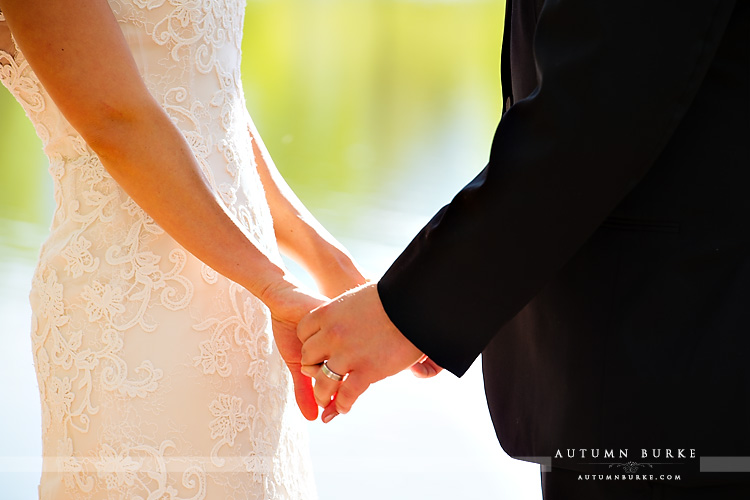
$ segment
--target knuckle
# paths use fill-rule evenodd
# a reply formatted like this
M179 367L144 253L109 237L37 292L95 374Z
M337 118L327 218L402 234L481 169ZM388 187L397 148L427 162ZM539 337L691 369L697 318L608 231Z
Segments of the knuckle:
M353 398L353 395L350 386L346 384L343 384L339 389L338 391L337 400L341 401L342 400L348 400Z
M327 332L329 337L330 341L338 343L346 337L346 328L339 324L334 324L329 327Z
M339 390L339 397L343 397L345 401L350 401L352 402L356 400L361 393L358 387L354 384L343 384Z
M301 320L298 324L297 326L296 333L297 338L301 341L303 341L307 337L306 333L307 329L305 328L305 324L302 322L305 320Z
M305 365L313 365L312 361L311 356L308 350L307 350L303 347L301 350L300 364Z
M330 391L320 390L318 389L318 385L316 385L316 389L314 392L315 399L319 406L323 406L323 407L327 406L330 402L332 398Z
M351 410L352 404L347 403L337 398L336 404L336 408L337 412L341 414L345 414L349 412Z

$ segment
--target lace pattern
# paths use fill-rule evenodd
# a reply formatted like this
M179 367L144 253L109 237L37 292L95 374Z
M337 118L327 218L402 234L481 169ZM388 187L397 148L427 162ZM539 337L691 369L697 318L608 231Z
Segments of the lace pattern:
M53 183L56 206L49 238L42 248L32 287L32 344L42 404L44 456L40 498L225 499L314 499L315 495L305 448L304 428L294 406L289 376L272 340L268 311L260 301L198 260L167 235L111 178L93 151L61 115L21 53L0 52L0 79L22 106L43 142ZM186 138L218 199L265 252L276 252L272 222L254 160L251 138L239 72L244 0L110 0L148 88Z

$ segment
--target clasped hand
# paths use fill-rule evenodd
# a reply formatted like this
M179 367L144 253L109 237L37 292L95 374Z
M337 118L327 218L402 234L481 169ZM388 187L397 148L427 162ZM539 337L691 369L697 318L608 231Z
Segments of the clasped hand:
M322 417L324 422L329 422L335 415L347 413L358 398L373 383L411 367L416 376L425 378L436 374L441 370L406 338L390 320L381 303L375 283L368 283L347 292L314 310L300 321L297 328L297 336L302 343L301 354L302 373L315 379L314 394L315 402L324 409ZM344 381L337 381L330 373L346 375ZM324 361L329 371L328 377L322 368Z

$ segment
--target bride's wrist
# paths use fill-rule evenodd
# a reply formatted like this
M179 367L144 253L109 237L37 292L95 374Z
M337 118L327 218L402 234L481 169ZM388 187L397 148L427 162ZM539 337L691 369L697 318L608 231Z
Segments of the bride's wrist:
M317 231L312 227L308 226L295 234L295 239L288 241L284 241L283 249L291 258L299 263L310 273L323 293L328 296L335 296L366 281L353 259L347 252L334 238L324 231Z
M284 270L280 273L274 273L268 276L266 281L260 287L258 293L252 292L268 307L273 311L277 305L281 297L285 297L289 292L300 288L300 286L294 278Z
M236 281L263 302L266 303L267 299L275 295L277 291L287 288L293 287L293 279L283 264L272 261L266 261L264 265L256 267L248 266L242 269L243 276Z
M316 265L311 271L316 281L323 292L327 295L332 297L363 284L367 281L363 274L349 255L341 250L335 249L324 258L319 260Z

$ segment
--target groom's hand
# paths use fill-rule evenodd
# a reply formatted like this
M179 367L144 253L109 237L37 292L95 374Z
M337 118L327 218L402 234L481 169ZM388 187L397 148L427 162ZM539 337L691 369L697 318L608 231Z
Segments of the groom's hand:
M438 365L428 357L425 357L424 359L413 365L410 368L412 372L416 377L421 378L430 378L435 376L444 369Z
M297 333L302 343L302 363L304 372L316 379L314 391L316 402L324 408L328 407L335 394L335 412L347 413L360 395L373 383L408 368L420 360L424 356L397 328L390 320L383 308L375 284L370 283L345 293L306 316L299 323ZM320 366L326 359L329 370L342 375L349 374L343 382L336 382L326 376ZM324 417L333 414L333 408L328 408Z
M314 296L304 291L292 283L282 282L266 290L261 298L271 311L274 339L280 354L291 373L294 387L296 402L302 413L308 420L316 420L318 412L318 407L314 398L312 380L301 372L301 352L302 344L297 336L297 324L307 313L325 302L323 298Z

